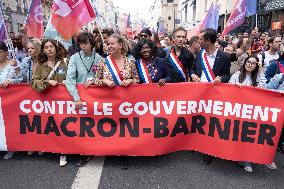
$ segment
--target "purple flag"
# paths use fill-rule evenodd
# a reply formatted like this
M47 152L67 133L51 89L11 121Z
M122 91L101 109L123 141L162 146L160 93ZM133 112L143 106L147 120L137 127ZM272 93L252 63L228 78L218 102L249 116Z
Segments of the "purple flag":
M209 10L208 11L206 16L203 21L203 23L202 30L210 27L212 18L214 13L214 8L215 10L214 6L215 7L213 3L212 3Z
M239 26L243 24L245 20L247 4L247 0L237 0L235 4L230 17L226 25L222 34L222 36L226 35L228 33Z
M249 16L257 13L257 0L249 0L251 1L247 1L247 11L246 16Z
M131 27L131 23L130 12L127 17L126 24L127 29L128 28Z
M6 34L6 30L4 18L3 17L2 6L0 6L0 40L1 42L5 42L7 38Z
M216 4L214 5L212 4L209 11L208 12L203 28L204 29L208 28L212 28L216 30L217 30L218 26L219 14L220 6Z
M216 3L215 8L215 12L214 23L214 27L213 27L216 31L218 29L219 21L219 17L220 7L221 7L218 3L218 6Z

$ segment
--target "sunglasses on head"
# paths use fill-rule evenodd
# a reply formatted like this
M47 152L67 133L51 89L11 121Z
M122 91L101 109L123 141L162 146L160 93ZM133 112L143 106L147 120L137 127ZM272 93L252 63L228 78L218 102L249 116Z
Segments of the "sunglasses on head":
M142 38L146 38L150 36L147 34L141 34L140 37Z

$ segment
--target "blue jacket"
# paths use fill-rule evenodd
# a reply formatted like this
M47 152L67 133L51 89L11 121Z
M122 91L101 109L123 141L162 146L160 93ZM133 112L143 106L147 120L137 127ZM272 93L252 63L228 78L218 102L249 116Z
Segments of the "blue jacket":
M279 63L283 65L284 67L284 59L280 59L276 60L272 60L265 73L265 77L267 81L268 84L269 82L274 76L275 75L281 73L281 72L279 68Z
M155 79L151 82L156 83L161 79L166 79L166 81L167 83L172 82L172 76L170 72L169 68L164 58L160 58L156 57L154 59L154 66L155 70L157 70L155 75ZM140 81L142 81L142 77L141 77L140 73L138 73L140 78Z

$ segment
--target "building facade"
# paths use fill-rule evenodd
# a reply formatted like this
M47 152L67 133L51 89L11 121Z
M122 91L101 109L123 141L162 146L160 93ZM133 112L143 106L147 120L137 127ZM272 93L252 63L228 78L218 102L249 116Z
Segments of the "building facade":
M258 17L257 21L260 31L268 31L271 33L276 34L280 34L284 33L284 1L282 0L259 0L258 5ZM277 21L280 25L279 29L277 29L273 30L272 25L274 23L276 23Z
M164 30L166 32L170 33L177 27L181 25L181 15L179 9L178 11L179 0L155 0L149 11L152 16L151 18L151 22L150 26L156 31Z
M111 28L115 28L116 26L116 19L117 11L115 6L114 5L112 0L93 0L93 3L96 8L97 11L99 15L96 16L100 17L102 26L99 27L107 28L105 27Z
M9 32L13 32L17 33L21 32L23 24L25 21L27 12L30 5L31 0L2 0L3 8L3 12L5 21Z
M284 0L257 0L257 19L255 14L246 18L244 24L235 30L235 32L249 32L256 27L258 27L260 31L268 31L271 33L284 33ZM234 5L237 0L180 0L179 5L179 10L181 13L181 22L184 27L185 25L187 29L190 29L196 25L204 18L208 11L212 3L218 3L220 6L219 19L219 23L218 32L223 31L226 22L229 18ZM281 25L281 29L272 30L272 24L276 24Z
M220 5L218 30L219 32L223 30L227 20L228 19L233 8L234 4L236 0L181 0L179 4L179 9L181 12L181 21L182 25L186 26L187 30L197 25L205 16L209 10L212 3L216 3Z

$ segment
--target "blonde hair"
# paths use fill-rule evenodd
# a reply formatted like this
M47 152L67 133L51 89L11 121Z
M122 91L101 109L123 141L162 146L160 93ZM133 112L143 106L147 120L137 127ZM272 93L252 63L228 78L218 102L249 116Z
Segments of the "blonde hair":
M122 47L121 48L121 54L126 55L128 52L128 45L125 39L121 36L117 34L111 34L109 38L111 37L117 39L118 43L120 43Z
M28 46L29 44L33 45L37 52L40 53L41 49L41 41L39 39L33 38L34 39L30 39L27 44Z

